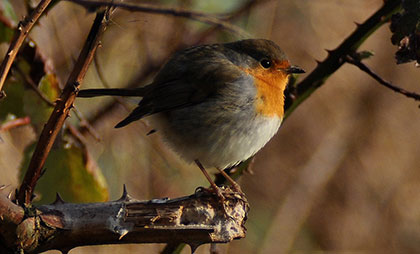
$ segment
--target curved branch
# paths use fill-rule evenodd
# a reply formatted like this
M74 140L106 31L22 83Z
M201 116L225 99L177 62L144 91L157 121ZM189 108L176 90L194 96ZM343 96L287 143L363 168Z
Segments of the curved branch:
M35 8L33 12L22 21L19 24L15 31L15 34L11 42L8 50L4 58L0 67L0 99L4 96L4 92L1 90L5 82L10 69L15 58L22 44L29 33L33 26L48 6L52 0L41 0L37 7Z
M379 75L374 72L367 66L359 60L356 59L351 56L348 56L345 58L346 62L347 62L354 65L366 73L374 79L380 84L394 91L395 92L402 94L409 98L411 98L419 102L420 98L420 94L419 94L412 92L406 90L396 86L387 81L386 81L379 76Z
M340 68L345 62L345 57L349 54L356 51L361 44L376 30L390 19L391 15L398 11L401 7L401 0L394 0L390 1L385 1L382 7L377 11L362 24L358 24L356 30L339 45L335 50L329 51L326 59L318 64L318 66L303 80L294 87L295 91L292 91L292 103L286 106L285 117L289 116L297 106L310 96L316 89L323 85L327 78Z
M69 77L61 95L57 101L53 112L41 133L40 137L21 186L17 195L17 199L20 204L31 202L33 191L40 176L47 157L49 153L57 135L62 127L65 120L69 114L69 112L72 107L79 87L82 82L99 44L99 39L106 27L108 20L109 10L97 14L82 50L72 72Z

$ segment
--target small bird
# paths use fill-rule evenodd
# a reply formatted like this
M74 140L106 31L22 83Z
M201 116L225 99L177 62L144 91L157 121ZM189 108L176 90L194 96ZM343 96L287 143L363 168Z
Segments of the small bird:
M239 187L223 170L237 165L257 153L274 135L278 130L284 117L284 92L291 74L305 72L302 68L292 65L280 47L270 40L260 39L248 39L229 43L194 46L176 53L161 69L151 84L136 89L88 89L79 91L78 97L91 97L107 95L118 96L138 96L142 97L137 107L123 120L114 127L119 128L147 116L151 126L160 133L169 146L188 162L195 162L202 171L215 191L221 193L204 168L215 167L238 189Z

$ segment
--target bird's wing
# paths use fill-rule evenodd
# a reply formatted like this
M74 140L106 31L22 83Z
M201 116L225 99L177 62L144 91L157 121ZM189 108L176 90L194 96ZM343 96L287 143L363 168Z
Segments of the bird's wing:
M229 83L233 82L238 79L243 75L242 71L228 59L224 57L219 51L205 57L196 56L183 59L184 55L178 57L169 61L159 73L136 108L132 111L130 115L119 123L116 128L122 127L145 116L157 113L188 106L200 103L210 96L217 95L218 91Z

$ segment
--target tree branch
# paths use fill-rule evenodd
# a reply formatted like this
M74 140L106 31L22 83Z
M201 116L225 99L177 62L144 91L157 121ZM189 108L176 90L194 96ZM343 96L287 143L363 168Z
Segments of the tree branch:
M411 98L419 102L420 98L420 94L419 94L412 92L406 90L396 86L387 81L386 81L379 76L379 75L374 72L367 66L359 60L349 55L344 59L349 63L352 64L358 67L358 68L366 73L374 79L380 84L394 91L395 92L402 94L409 98Z
M224 190L224 198L223 205L217 196L206 190L200 189L190 196L173 199L156 199L148 201L140 201L133 199L124 191L123 195L119 200L102 203L80 204L66 203L58 196L53 204L30 208L30 212L23 218L23 209L0 195L0 225L2 229L6 219L15 214L10 221L18 227L8 235L3 235L9 247L16 251L20 249L28 253L37 253L53 249L66 251L79 246L102 244L144 243L173 243L184 242L188 244L194 249L203 243L223 243L245 237L246 230L244 226L247 216L248 204L245 198L229 189Z
M323 85L327 78L340 68L345 62L345 57L349 54L356 51L361 44L376 30L390 19L391 15L396 12L401 8L401 0L394 0L390 1L385 1L382 7L377 11L362 24L357 24L356 30L339 45L335 50L329 51L327 58L323 61L318 63L318 66L302 81L292 88L293 89L291 103L286 104L285 118L291 114L296 107L306 99L318 88Z
M362 24L358 24L356 30L345 39L335 50L329 51L326 59L322 62L318 62L318 66L303 80L297 84L291 82L287 89L290 92L285 92L286 101L285 106L285 119L305 100L317 89L324 84L325 81L346 62L345 57L356 50L369 36L371 34L388 21L393 13L397 12L401 7L401 0L395 0L393 1L386 1L382 7L378 10ZM251 158L242 163L235 169L233 177L235 179L242 175L243 171L247 169L253 158ZM221 180L218 184L222 184L225 180L219 176L218 179Z
M15 31L15 34L11 42L8 50L4 58L0 67L0 99L4 97L5 95L2 89L12 64L22 44L29 33L33 26L48 6L52 0L41 0L38 5L31 14L22 21L19 24Z
M82 82L87 71L88 67L99 44L99 39L106 27L108 21L109 9L108 11L97 13L97 14L84 46L67 81L60 97L57 101L54 109L42 132L24 178L17 195L17 199L20 204L26 203L30 203L34 189L39 178L49 152L54 142L56 137L69 113L69 112L72 107L79 87Z
M220 26L220 27L238 35L240 37L245 38L249 38L251 35L239 27L231 24L221 19L209 14L202 12L188 10L181 8L161 6L155 4L139 3L130 3L110 1L96 0L66 0L68 1L76 3L85 7L89 9L94 9L100 7L106 6L111 7L116 7L130 11L143 12L155 14L172 15L172 16L188 18L194 20L202 22L207 24Z

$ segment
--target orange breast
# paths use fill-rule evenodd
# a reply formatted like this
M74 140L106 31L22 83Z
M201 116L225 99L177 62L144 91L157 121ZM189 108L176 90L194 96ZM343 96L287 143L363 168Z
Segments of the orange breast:
M285 72L277 70L274 68L266 70L262 68L250 69L244 69L244 71L253 76L257 90L256 101L256 111L263 115L271 117L273 116L277 116L282 118L284 114L284 91L286 87L288 80L288 76Z

